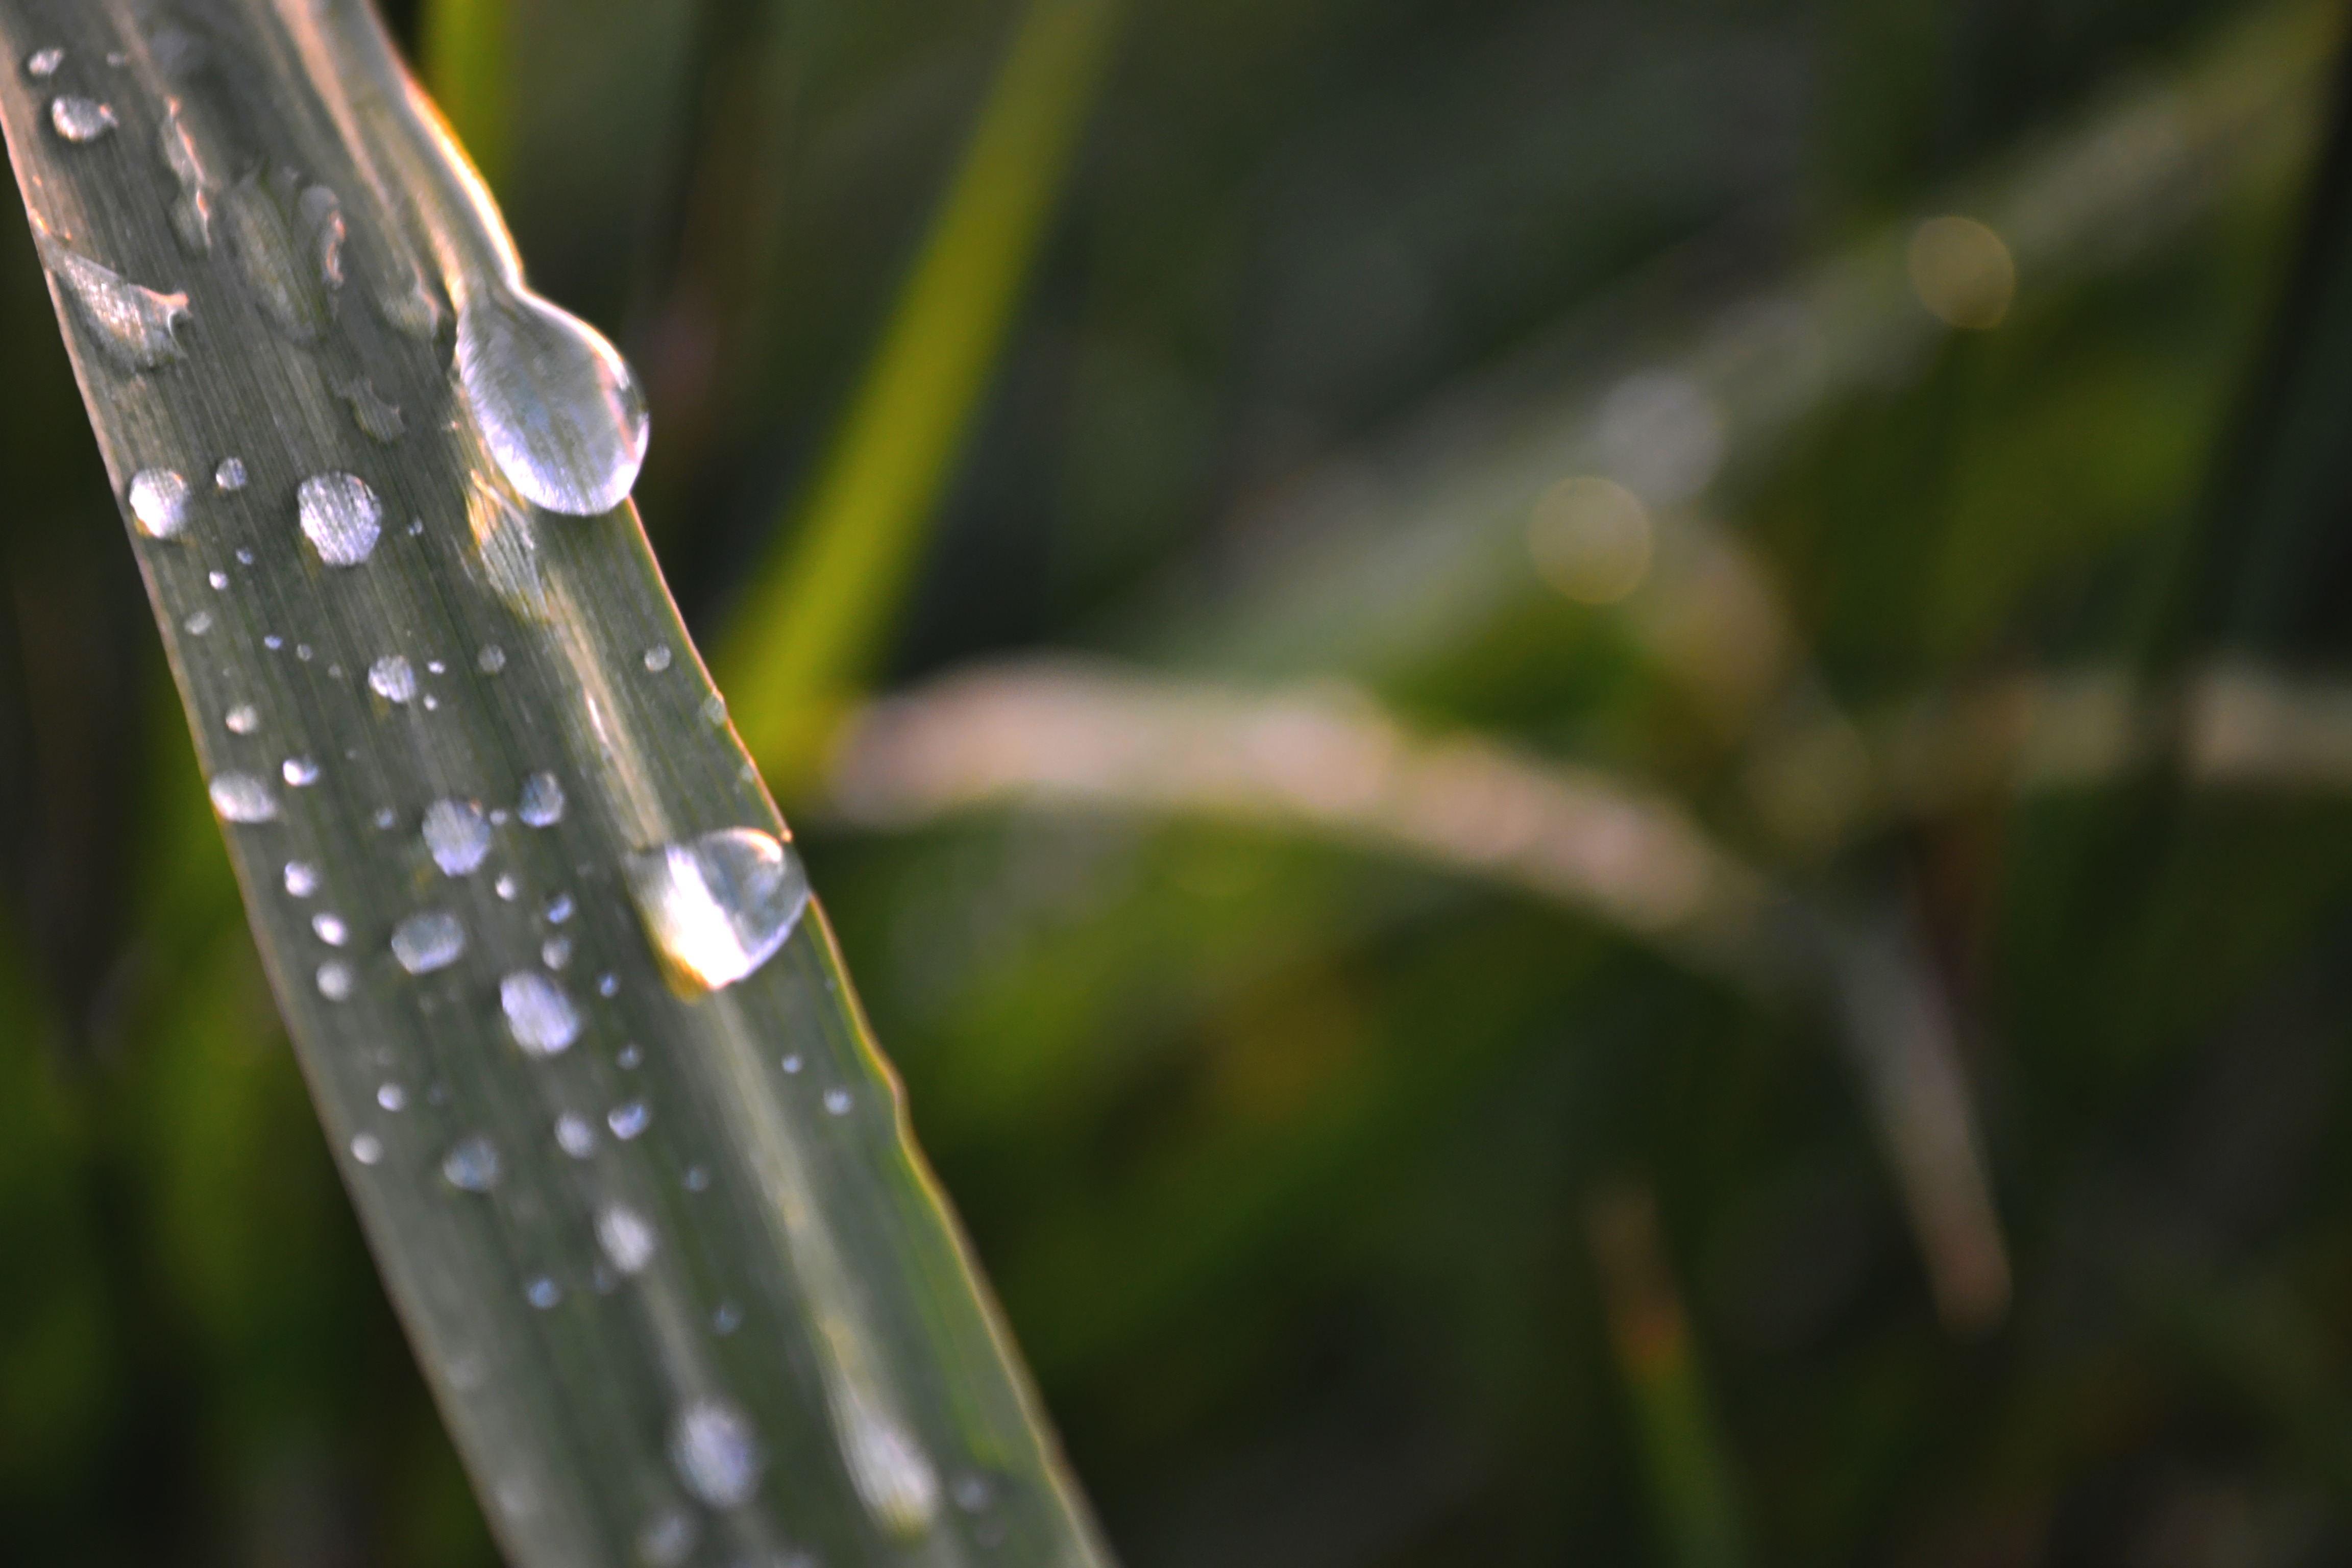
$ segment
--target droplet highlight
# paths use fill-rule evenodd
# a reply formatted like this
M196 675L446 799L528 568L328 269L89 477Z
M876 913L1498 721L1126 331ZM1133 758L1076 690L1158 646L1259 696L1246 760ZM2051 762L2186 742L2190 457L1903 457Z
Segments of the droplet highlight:
M444 799L434 802L424 814L422 836L429 854L445 875L454 877L468 875L483 862L491 846L491 831L480 806L470 800Z
M560 782L551 773L541 772L530 775L523 784L516 812L522 822L534 828L542 828L554 825L562 819L565 807L565 795Z
M233 733L242 736L250 735L257 731L260 721L258 711L252 703L242 703L230 708L224 719L225 727Z
M562 987L537 971L520 971L508 974L500 984L500 1003L511 1037L526 1054L543 1058L559 1054L572 1045L583 1026L576 1008Z
M611 510L628 495L644 459L648 434L647 405L627 365L611 344L586 323L530 293L485 287L460 306L455 362L458 388L502 474L524 498L551 511L588 517Z
M87 143L103 137L116 127L118 121L109 106L86 97L61 95L51 101L49 117L53 129L59 137L69 142Z
M298 512L302 532L326 564L338 567L358 566L369 557L381 533L382 503L365 481L353 474L336 472L318 475L303 480L297 492Z
M407 973L419 976L448 967L461 956L466 947L466 934L457 916L445 910L426 910L406 917L394 927L389 945L396 960Z
M628 857L624 867L631 895L652 944L674 973L706 989L719 989L749 976L782 947L806 906L811 891L796 855L775 837L753 829L733 827Z
M128 501L136 525L142 533L156 539L173 539L184 531L191 516L190 488L185 479L174 470L150 468L134 474L128 489Z
M453 1186L467 1192L486 1193L497 1185L504 1172L498 1148L485 1135L476 1134L460 1139L447 1152L441 1164L442 1175Z
M247 468L241 458L232 456L223 459L215 469L214 482L216 488L223 492L233 492L243 489L247 482Z
M608 1205L596 1217L595 1229L599 1245L614 1268L626 1277L639 1273L649 1264L658 1246L655 1232L645 1217L629 1205L615 1203Z
M216 814L226 822L247 825L264 823L277 819L279 805L266 781L248 773L226 772L215 775L208 784L208 793Z
M712 1508L730 1509L747 1503L758 1491L766 1461L748 1415L730 1401L713 1397L694 1400L680 1409L671 1424L669 1456L680 1481L694 1497Z
M404 656L394 654L378 658L371 665L367 679L370 688L387 701L395 704L404 704L414 700L417 694L418 685L413 666Z

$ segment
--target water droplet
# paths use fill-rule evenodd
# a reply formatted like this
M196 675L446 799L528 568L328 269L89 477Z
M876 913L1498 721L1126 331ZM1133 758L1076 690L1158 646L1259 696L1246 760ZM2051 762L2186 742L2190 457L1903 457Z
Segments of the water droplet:
M281 764L280 773L287 784L296 788L307 787L316 783L321 775L320 768L314 760L307 756L288 757Z
M758 1492L765 1460L751 1422L741 1408L724 1399L707 1397L689 1402L673 1419L668 1447L671 1461L682 1483L694 1497L714 1508L735 1508L747 1502Z
M496 893L502 900L513 901L520 897L520 880L510 873L500 873L494 885Z
M214 481L217 489L225 492L232 492L242 489L247 482L247 469L241 460L234 456L223 459L215 471ZM249 552L241 552L239 558L244 561Z
M688 1168L681 1177L681 1184L688 1192L699 1193L709 1190L711 1178L709 1168L701 1165L695 1165Z
M380 500L363 479L346 472L330 472L306 479L298 489L298 511L301 530L327 564L344 568L366 561L379 538L382 510Z
M702 703L699 711L704 722L715 729L723 727L727 721L728 710L726 700L722 695L714 691Z
M559 892L549 899L543 907L544 918L551 923L561 924L569 920L574 910L573 901L568 894Z
M568 966L572 954L572 943L566 939L558 938L549 940L541 945L541 962L548 969L560 971Z
M331 912L322 912L313 917L311 924L315 933L322 941L332 946L342 946L349 941L348 925L338 916Z
M479 805L472 801L444 798L427 806L423 818L423 839L431 857L446 876L456 877L470 874L486 858L491 846L491 832Z
M297 644L296 652L298 659L306 662L310 661L314 656L312 647L307 644Z
M561 784L551 773L541 772L530 775L523 784L517 808L518 815L526 825L537 828L548 827L560 821L565 809L565 796Z
M391 444L404 435L404 421L399 407L383 399L366 378L358 378L337 387L337 395L347 404L356 425L366 434L381 443Z
M207 574L207 583L215 591L226 591L229 585L230 579L224 571L213 570Z
M628 856L625 868L630 892L653 944L674 969L706 988L717 989L743 979L769 960L787 941L809 899L809 886L794 853L772 837L750 828L734 828L703 835L692 840Z
M444 1158L441 1167L443 1176L452 1185L467 1192L487 1193L498 1184L503 1174L501 1160L497 1148L485 1135L474 1134L459 1140Z
M564 1152L575 1159L586 1159L592 1155L595 1148L596 1137L593 1124L584 1118L569 1112L558 1117L555 1131L558 1143Z
M624 1142L634 1140L648 1128L651 1118L650 1109L643 1100L632 1100L615 1107L607 1113L606 1121L614 1136Z
M105 135L116 127L118 121L111 109L104 104L85 97L64 95L54 99L50 106L50 120L56 133L69 142L87 143Z
M250 735L257 730L260 721L257 710L251 703L242 703L230 708L224 720L225 726L232 732L240 735Z
M111 357L130 370L152 370L181 356L174 334L177 324L190 317L185 293L163 294L131 282L110 269L52 239L37 222L36 236L45 264L61 278L88 326L97 334Z
M551 1310L561 1302L562 1296L562 1289L551 1277L540 1276L531 1280L527 1288L527 1299L533 1307L542 1310Z
M646 1568L679 1568L690 1556L698 1538L698 1528L691 1515L678 1510L670 1510L656 1515L639 1531L636 1540L637 1556Z
M629 493L644 458L647 437L646 405L625 361L592 327L534 295L483 288L461 305L457 333L456 370L461 393L500 472L526 499L553 512L587 516L609 510Z
M712 1326L715 1332L722 1336L732 1334L741 1324L741 1310L732 1303L721 1303L714 1311L712 1317Z
M616 1056L617 1065L625 1070L634 1070L642 1065L643 1056L641 1048L634 1043L625 1045Z
M316 973L317 987L322 995L333 1001L348 1000L355 987L355 974L350 964L336 959L321 964Z
M509 974L501 981L501 1005L511 1037L527 1054L543 1057L562 1053L578 1037L582 1025L575 1006L559 985L536 971L520 971Z
M215 812L226 821L239 824L257 824L275 820L278 814L278 801L264 780L247 773L226 772L214 775L207 789Z
M208 610L198 610L186 617L183 624L185 630L192 636L201 637L207 634L214 625L214 617Z
M427 660L426 668L428 673L436 676L446 674L447 666L443 661L436 658Z
M836 1411L845 1460L854 1487L884 1532L903 1540L928 1530L937 1511L940 1488L936 1470L912 1435L866 1400L853 1394L842 1400Z
M52 77L64 62L66 52L62 47L52 46L36 50L27 58L25 68L28 75L36 79L45 79Z
M404 656L394 654L378 658L370 666L367 684L379 695L394 704L404 704L414 700L417 692L417 682L414 668Z
M649 647L643 656L644 668L649 672L657 673L665 671L669 668L672 661L672 652L666 645Z
M635 1275L647 1266L657 1248L657 1240L652 1226L640 1214L627 1205L616 1203L606 1206L597 1217L595 1226L598 1242L614 1267L624 1275Z
M168 100L159 136L161 153L181 190L170 211L170 219L182 243L193 253L207 253L211 247L212 186L193 136L181 117L181 105L177 100Z
M847 1089L840 1088L827 1089L823 1097L825 1110L831 1114L836 1116L845 1115L852 1109L853 1097Z
M408 1102L408 1095L404 1088L396 1082L387 1081L380 1085L376 1092L375 1099L380 1108L388 1112L396 1113L402 1111Z
M617 994L620 988L620 984L617 975L608 973L598 977L596 988L601 997L611 998Z
M304 861L288 861L283 869L283 884L288 895L299 900L307 899L314 894L320 884L320 873L315 866Z
M373 1166L383 1158L384 1148L380 1139L375 1134L363 1132L355 1136L349 1146L355 1161L363 1165Z
M236 552L236 558L240 563L250 566L255 563L255 553L248 548L239 548ZM281 645L283 639L274 635L265 637L265 645L274 649Z
M395 926L391 938L391 950L403 969L412 975L421 975L445 968L457 961L466 948L466 938L462 925L454 914L441 910L428 910L408 916Z
M502 670L506 663L506 656L499 645L493 644L483 647L477 658L477 668L487 674L496 674Z
M173 470L150 468L134 474L128 489L128 500L137 527L142 532L157 539L173 539L184 531L190 519L190 488L184 477Z
M419 537L425 532L424 520L420 517L415 517L412 521L407 531L410 537Z

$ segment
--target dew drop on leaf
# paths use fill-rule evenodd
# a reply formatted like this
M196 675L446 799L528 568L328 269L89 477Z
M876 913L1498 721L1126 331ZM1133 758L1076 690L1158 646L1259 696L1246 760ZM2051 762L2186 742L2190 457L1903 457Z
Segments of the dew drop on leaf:
M478 668L487 674L496 674L502 670L506 663L506 653L499 645L491 644L484 647L478 655L477 663Z
M337 959L320 965L316 973L316 983L320 993L329 1000L341 1001L348 999L355 988L355 975L350 964Z
M644 668L649 672L657 673L665 671L670 667L673 656L669 647L665 645L658 645L647 649L643 656Z
M251 703L240 703L231 708L224 718L225 726L232 732L240 735L250 735L257 730L260 721L257 710Z
M607 1115L607 1124L615 1138L624 1142L630 1141L642 1134L650 1123L651 1110L643 1100L632 1100L614 1108Z
M374 1098L380 1108L388 1112L397 1113L404 1109L408 1100L407 1090L397 1082L386 1081L379 1086Z
M785 942L809 900L809 886L795 854L772 836L750 828L732 828L629 856L625 866L629 890L651 942L671 968L706 989L718 989L740 980L768 961Z
M650 1262L658 1245L654 1230L642 1215L628 1205L617 1203L607 1205L596 1217L595 1227L598 1243L614 1267L625 1276L639 1273Z
M560 1303L562 1294L561 1288L551 1278L541 1276L531 1280L526 1289L526 1298L534 1308L543 1310L550 1310Z
M283 869L283 885L289 895L299 900L307 899L316 892L320 884L320 874L316 867L307 862L296 860L287 862Z
M459 1140L446 1154L441 1166L443 1177L453 1186L467 1192L487 1193L498 1184L503 1173L501 1160L496 1146L485 1135L472 1134Z
M476 869L488 854L492 834L479 805L473 801L445 798L429 805L423 818L423 839L431 857L445 875L455 877L466 875Z
M341 567L355 566L368 559L381 532L382 504L373 489L360 477L341 471L306 478L297 490L298 513L301 530L327 565Z
M35 79L46 79L53 76L64 62L66 52L61 47L50 46L35 50L26 59L25 68L27 74Z
M114 271L53 239L37 222L36 238L46 265L61 279L85 321L100 339L110 356L131 370L152 370L181 356L175 335L176 325L190 316L185 293L164 294L131 282Z
M565 1113L557 1119L555 1133L559 1147L566 1153L575 1159L586 1159L592 1155L595 1147L596 1136L593 1124L586 1119L572 1113Z
M352 1155L356 1162L363 1165L373 1166L382 1160L385 1148L375 1134L363 1132L355 1136L350 1145Z
M534 295L492 287L480 289L458 312L455 366L459 391L500 471L522 496L551 511L588 517L608 510L628 495L645 457L648 429L646 402L626 363L610 343L586 323Z
M709 1396L692 1401L680 1409L672 1421L668 1446L671 1461L681 1482L694 1497L712 1508L736 1508L747 1502L758 1492L765 1460L749 1417L730 1401Z
M467 947L463 926L454 914L442 910L426 910L406 917L395 926L391 938L391 950L403 969L411 975L421 975L443 969L455 963Z
M313 917L311 923L315 934L322 941L332 946L342 946L349 941L349 930L345 921L332 912L322 912Z
M529 1055L544 1057L561 1054L577 1038L582 1026L576 1007L560 986L537 971L520 971L508 974L500 984L500 1003L511 1037Z
M225 492L233 492L242 489L247 482L247 469L241 459L234 456L223 458L215 470L214 481L217 489Z
M190 488L184 478L174 470L150 468L135 473L129 486L128 497L134 521L141 531L157 540L175 538L184 531L190 517Z
M535 828L548 827L560 821L565 809L565 796L561 783L551 773L539 772L531 774L523 784L516 813L525 824Z
M255 775L233 771L215 774L207 787L215 812L226 821L239 824L257 824L275 820L279 813L277 799L267 783Z
M57 134L69 142L85 143L98 140L114 129L118 122L110 107L86 97L61 94L50 105L50 121Z
M413 701L417 692L417 681L413 667L404 656L394 654L378 658L371 665L367 678L370 688L388 701L397 705Z
M314 760L307 756L286 758L280 767L281 775L288 785L299 788L307 787L316 783L320 776L320 768Z

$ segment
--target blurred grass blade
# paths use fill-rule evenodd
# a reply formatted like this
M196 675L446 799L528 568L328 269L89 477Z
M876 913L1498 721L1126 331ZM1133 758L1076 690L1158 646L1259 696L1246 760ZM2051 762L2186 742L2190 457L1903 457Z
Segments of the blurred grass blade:
M804 510L782 534L783 547L736 608L719 663L747 743L785 792L816 765L824 732L866 680L918 562L925 535L986 387L1107 61L1119 0L1033 0L976 123L968 148Z
M1104 1560L955 1228L908 1138L901 1107L775 814L686 638L625 495L644 450L643 408L627 369L593 331L529 292L496 209L363 5L340 0L180 6L0 2L0 118L82 391L134 542L273 990L383 1274L501 1542L519 1565L735 1563L1086 1564Z
M506 0L426 0L421 10L421 68L426 88L486 183L495 191L504 188L509 151L510 8Z

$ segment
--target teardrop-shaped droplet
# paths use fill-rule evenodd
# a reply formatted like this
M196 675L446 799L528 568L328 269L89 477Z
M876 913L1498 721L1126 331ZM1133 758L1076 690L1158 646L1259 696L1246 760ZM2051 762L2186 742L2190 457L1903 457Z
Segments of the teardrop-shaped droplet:
M557 984L535 971L520 971L505 976L500 988L500 1004L512 1038L529 1055L544 1057L561 1054L576 1039L582 1027L578 1012L566 993Z
M735 1508L749 1501L758 1491L766 1460L747 1415L730 1401L711 1396L692 1401L680 1409L671 1424L669 1455L681 1482L693 1496L712 1508Z
M102 137L114 129L118 122L110 106L85 97L61 94L50 104L50 118L53 128L58 136L70 142L86 143Z
M444 1178L452 1185L467 1192L487 1193L496 1186L503 1174L502 1163L497 1148L485 1135L474 1134L459 1140L446 1154L441 1168Z
M629 856L625 866L630 892L651 941L673 971L707 989L718 989L750 975L776 952L789 937L811 895L805 876L793 851L765 832L735 827Z
M456 363L459 389L502 473L525 498L550 511L593 516L614 508L629 493L644 458L649 429L645 400L627 365L610 343L586 323L532 294L492 289L478 291L458 312Z
M479 805L468 800L441 799L428 806L423 819L423 837L430 856L446 876L465 876L477 868L487 856L491 844L491 830Z
M614 1268L624 1275L634 1275L643 1270L650 1262L658 1246L652 1226L635 1208L617 1203L607 1205L597 1216L595 1227L598 1243Z
M157 539L173 539L184 532L191 516L190 488L185 479L174 470L150 468L134 474L128 489L128 500L136 525L142 532Z
M234 771L215 774L208 784L209 796L218 816L226 821L239 824L258 824L277 819L279 805L266 781L253 775Z
M298 513L301 529L324 563L331 566L351 567L367 560L381 532L382 503L366 481L350 473L331 472L307 478L298 489Z
M560 782L551 773L539 772L532 774L525 781L518 802L517 814L525 825L537 828L548 827L560 821L565 807L565 796Z
M388 701L396 704L405 704L415 700L418 688L414 668L404 656L395 654L378 658L371 665L367 678L370 688Z
M462 955L467 942L462 924L455 915L446 910L426 910L407 917L396 925L391 936L391 951L404 971L413 975L422 975L447 967Z
M111 357L131 370L150 370L181 357L174 334L177 324L190 317L185 293L164 294L134 283L100 264L70 249L37 227L37 238L45 263L64 284L82 317Z

